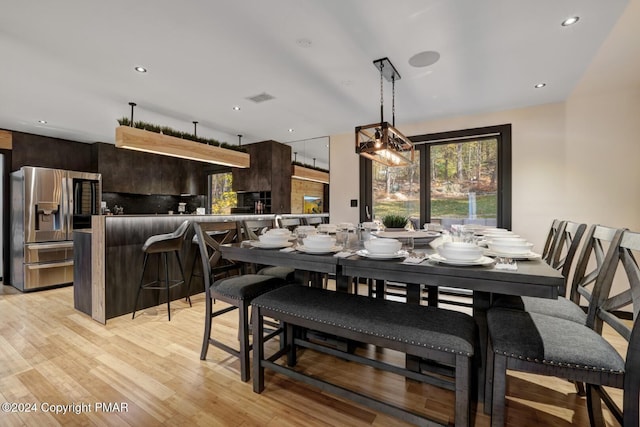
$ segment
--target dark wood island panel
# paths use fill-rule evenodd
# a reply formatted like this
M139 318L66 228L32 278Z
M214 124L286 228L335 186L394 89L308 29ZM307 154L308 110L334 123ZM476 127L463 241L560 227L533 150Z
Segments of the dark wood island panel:
M275 215L139 215L118 215L114 216L93 216L91 232L78 233L74 238L75 269L74 276L74 298L75 308L89 315L98 322L105 323L108 319L131 313L141 277L144 255L141 249L144 243L150 236L172 232L185 220L204 222L242 221L246 219L267 218L274 218ZM191 275L194 258L197 254L197 247L191 243L195 231L190 226L180 254L187 283ZM165 303L164 291L157 291L142 291L138 303L138 310ZM187 291L187 285L173 288L170 292L171 300L185 298ZM149 266L145 275L145 281L151 281L155 277L157 257L151 257ZM202 279L196 276L192 282L191 295L204 291ZM179 274L175 257L169 257L171 273Z

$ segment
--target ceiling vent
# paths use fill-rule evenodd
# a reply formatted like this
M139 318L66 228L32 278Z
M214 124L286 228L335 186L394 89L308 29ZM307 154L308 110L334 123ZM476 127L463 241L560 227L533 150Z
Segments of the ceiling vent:
M275 99L275 97L265 92L262 93L251 97L246 98L256 103L259 103Z

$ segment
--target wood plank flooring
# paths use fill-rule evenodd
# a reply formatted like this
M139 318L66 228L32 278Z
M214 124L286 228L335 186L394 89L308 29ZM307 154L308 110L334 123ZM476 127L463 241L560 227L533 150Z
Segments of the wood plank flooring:
M172 302L172 321L167 321L166 304L140 312L133 321L128 315L112 319L104 326L73 309L73 287L22 294L10 287L0 285L0 403L12 402L20 412L0 414L0 426L83 426L87 425L116 426L192 425L205 426L403 426L402 422L364 407L339 399L267 371L266 390L261 394L253 393L251 384L239 381L238 360L210 346L207 361L199 361L204 319L204 293L193 297L193 307L182 301ZM443 422L453 423L452 393L351 363L306 351L300 358L299 367L306 371L377 396L383 396L393 402L436 417ZM509 426L588 426L585 399L576 395L572 384L559 379L512 373L508 381L507 421ZM237 317L235 311L223 317L217 336L235 345ZM363 347L358 352L368 352L386 360L402 363L404 357L396 352ZM489 426L489 419L480 409L474 413L474 426ZM607 412L608 425L615 424Z

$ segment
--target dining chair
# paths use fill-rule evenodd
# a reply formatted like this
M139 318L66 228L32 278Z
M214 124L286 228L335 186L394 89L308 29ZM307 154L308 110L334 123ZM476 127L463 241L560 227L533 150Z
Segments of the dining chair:
M285 228L291 230L289 231L294 231L298 226L303 225L302 223L302 219L300 218L295 218L289 217L285 218L279 217L277 219L277 223L279 228Z
M244 264L220 258L220 246L229 243L239 242L241 231L240 227L236 221L229 222L221 222L201 223L201 228L208 236L212 238L209 242L210 250L213 252L208 255L213 263L210 270L214 281L222 275L229 276L233 272L240 275ZM200 250L198 235L194 233L191 244L195 246L194 257L188 287L188 294L191 294L191 288L194 277L204 277L202 269L196 266L201 265L199 249Z
M552 256L553 250L555 245L558 240L558 235L564 230L565 222L558 219L554 219L549 229L541 256L541 258L551 265L550 259Z
M257 296L286 284L285 280L275 277L266 275L246 274L214 280L215 269L222 257L218 242L207 233L215 223L207 222L195 222L194 227L198 239L199 249L204 275L206 298L204 333L200 359L205 361L210 344L240 359L240 372L242 381L247 382L250 377L249 353L253 347L249 342L250 331L249 326L249 307L252 300ZM230 346L212 336L213 326L213 319L234 310L239 310L238 329L239 349ZM227 304L218 310L214 310L214 304L220 302ZM281 331L277 330L269 332L267 340L276 335Z
M503 296L496 297L491 307L515 309L538 313L561 318L583 324L587 323L587 311L582 307L583 299L586 304L591 302L593 289L602 270L606 251L609 246L615 243L615 237L621 229L599 225L592 225L586 234L573 274L568 296L560 295L558 299L549 299L533 297ZM560 237L566 241L572 238L570 250L576 250L581 224L574 226L574 222L562 232L569 236ZM564 263L558 262L555 267L561 269L563 276L567 274L572 265L568 260L571 255L567 255L564 259ZM567 234L574 232L573 237Z
M551 251L547 263L557 270L561 271L566 283L568 280L572 266L573 260L577 252L585 231L587 227L585 223L579 223L571 221L564 221L561 227L558 231ZM562 289L561 294L566 295L566 289Z
M268 230L273 228L277 228L277 225L275 219L254 219L252 220L246 220L242 221L242 240L257 240L260 238L258 236L262 234Z
M303 217L304 225L308 225L315 226L325 223L323 217Z
M609 247L603 254L603 261L588 307L587 325L568 320L537 313L505 309L490 309L487 315L489 342L487 357L488 380L485 392L485 404L491 404L492 426L503 426L505 419L505 400L507 369L536 374L563 378L587 384L587 407L591 426L603 426L602 401L606 404L618 422L624 427L636 427L640 425L639 410L640 386L640 328L638 321L640 310L640 270L636 259L640 252L640 233L617 229ZM627 345L625 358L601 335L604 325L608 325ZM604 387L623 389L623 403L620 409ZM623 309L630 309L633 316L631 326L615 314ZM611 291L615 278L616 290Z
M246 220L242 221L242 240L259 240L259 236L268 230L273 228L277 228L277 224L275 218L273 219L264 219ZM247 265L247 270L254 272L259 275L265 275L274 276L282 279L289 283L295 283L295 268L276 266L265 266Z

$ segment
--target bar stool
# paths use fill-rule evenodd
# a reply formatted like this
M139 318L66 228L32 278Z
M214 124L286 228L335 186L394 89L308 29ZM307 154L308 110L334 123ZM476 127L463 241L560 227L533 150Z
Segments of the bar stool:
M187 219L172 233L156 235L149 237L145 242L142 248L144 255L143 269L138 290L136 296L133 309L132 319L134 319L138 301L141 289L165 289L166 291L168 314L168 319L170 322L170 289L185 283L185 278L182 264L179 253L182 247L190 223ZM153 254L158 255L158 266L156 280L144 284L144 276L148 263L149 255ZM180 271L181 279L169 279L168 254L171 252L175 253ZM164 265L164 279L160 279L160 264ZM187 299L191 307L190 295L187 295Z

